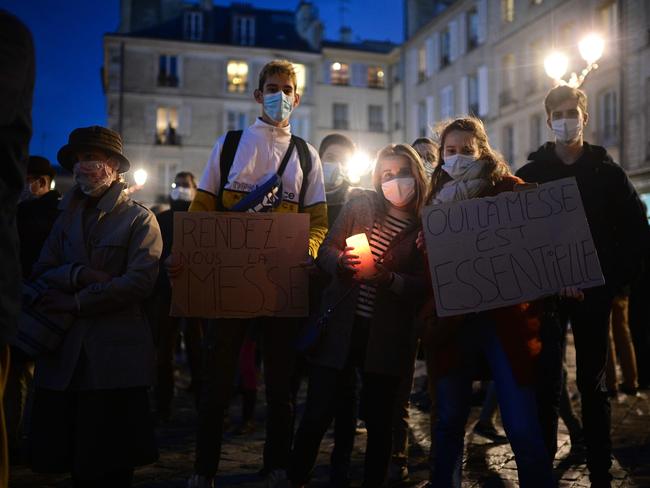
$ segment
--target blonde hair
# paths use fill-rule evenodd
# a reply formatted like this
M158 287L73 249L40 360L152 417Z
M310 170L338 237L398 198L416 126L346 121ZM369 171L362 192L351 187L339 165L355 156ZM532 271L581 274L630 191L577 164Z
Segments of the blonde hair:
M373 186L378 194L382 196L385 202L385 198L383 194L382 187L380 167L382 160L391 158L402 157L406 159L409 163L412 174L415 180L416 195L415 196L415 213L419 217L426 201L427 195L428 182L422 161L419 155L411 146L404 144L390 144L382 149L377 155L376 162L372 177Z
M480 177L487 179L493 185L500 181L505 176L512 174L510 169L503 156L490 146L486 130L481 120L475 117L464 117L443 123L439 131L439 160L441 164L444 160L444 154L445 140L449 133L453 131L461 131L470 132L475 139L478 147L479 153L478 159L483 161L483 169ZM431 178L430 192L425 201L429 202L434 198L445 183L451 180L451 177L442 169L443 165L439 164L434 171Z
M281 74L289 76L293 85L295 91L297 88L297 76L293 64L287 60L274 60L264 65L259 75L258 89L263 90L267 78L274 75Z

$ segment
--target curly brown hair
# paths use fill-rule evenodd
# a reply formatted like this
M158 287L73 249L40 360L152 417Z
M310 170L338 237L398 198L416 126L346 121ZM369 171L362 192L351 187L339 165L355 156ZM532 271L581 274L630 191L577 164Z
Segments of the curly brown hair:
M448 134L455 130L469 132L475 137L479 151L479 155L478 159L484 162L481 176L489 181L493 186L505 176L512 174L510 168L501 154L496 151L490 146L486 130L482 121L475 117L463 117L442 123L438 130L439 136L439 143L438 154L440 163L444 161L444 154L445 140ZM444 184L451 180L451 177L442 169L443 165L441 163L434 171L432 175L430 189L426 200L429 204L440 190Z

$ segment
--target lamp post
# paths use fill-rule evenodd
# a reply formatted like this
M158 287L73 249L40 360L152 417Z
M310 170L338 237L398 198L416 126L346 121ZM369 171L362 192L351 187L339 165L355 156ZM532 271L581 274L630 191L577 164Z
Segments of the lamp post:
M604 49L604 42L603 38L596 34L589 34L578 43L578 47L581 57L588 64L579 74L572 72L567 81L563 77L567 72L569 61L568 57L564 54L558 51L553 52L546 57L544 61L544 67L547 75L555 81L557 85L565 85L576 88L581 86L589 73L598 68L597 62L602 56Z

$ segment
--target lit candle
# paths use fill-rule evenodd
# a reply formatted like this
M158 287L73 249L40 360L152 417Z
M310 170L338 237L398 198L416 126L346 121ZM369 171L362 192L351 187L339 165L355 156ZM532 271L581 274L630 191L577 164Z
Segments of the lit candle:
M375 263L366 234L364 232L347 238L346 241L346 245L355 249L351 252L355 255L358 255L361 262L356 267L356 275L360 278L367 278L374 275L376 272Z

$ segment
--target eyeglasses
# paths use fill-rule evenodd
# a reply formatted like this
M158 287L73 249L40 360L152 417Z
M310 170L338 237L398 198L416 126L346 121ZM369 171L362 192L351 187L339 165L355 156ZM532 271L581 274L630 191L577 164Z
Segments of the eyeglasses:
M81 161L79 162L75 163L79 165L80 169L82 169L86 171L98 170L102 168L106 163L102 161Z

